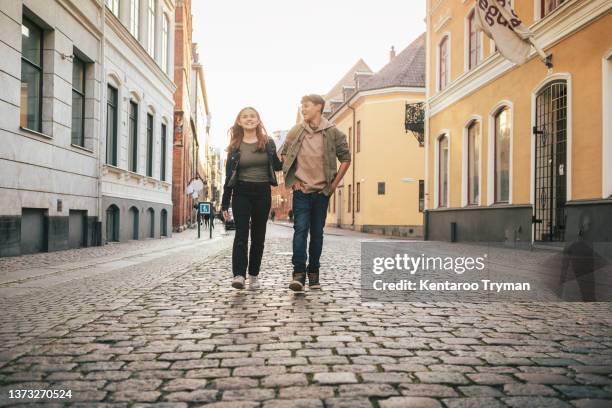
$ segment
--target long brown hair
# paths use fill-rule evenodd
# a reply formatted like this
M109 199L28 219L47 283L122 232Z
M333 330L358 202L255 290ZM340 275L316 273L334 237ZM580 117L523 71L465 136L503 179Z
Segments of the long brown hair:
M229 129L228 133L230 137L230 141L226 151L232 151L239 148L244 136L244 129L239 124L240 117L244 111L251 110L255 112L259 123L256 129L257 143L256 151L264 151L268 140L267 132L262 122L258 111L252 107L248 106L240 110L236 118L233 126Z

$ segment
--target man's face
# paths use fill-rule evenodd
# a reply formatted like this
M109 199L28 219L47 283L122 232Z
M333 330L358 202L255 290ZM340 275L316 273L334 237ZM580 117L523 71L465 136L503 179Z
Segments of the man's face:
M320 117L321 106L319 105L313 104L311 101L307 101L301 104L301 111L305 121L310 121L315 120Z

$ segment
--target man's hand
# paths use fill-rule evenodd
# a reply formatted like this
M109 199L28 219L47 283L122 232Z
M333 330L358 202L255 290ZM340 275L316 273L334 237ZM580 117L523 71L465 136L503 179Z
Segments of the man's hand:
M298 190L302 190L304 186L303 182L300 179L293 184L292 189L294 191Z
M335 181L330 184L330 191L328 195L328 196L332 196L334 194L335 190L337 187L338 183L336 183Z
M223 214L224 220L228 220L230 217L229 213L226 209L224 212L223 210Z

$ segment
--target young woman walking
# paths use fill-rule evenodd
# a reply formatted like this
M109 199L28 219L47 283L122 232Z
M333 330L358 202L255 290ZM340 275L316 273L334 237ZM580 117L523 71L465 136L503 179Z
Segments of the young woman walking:
M249 289L255 289L259 287L258 277L264 248L266 226L271 206L271 186L277 186L275 171L282 170L282 163L277 155L275 143L267 134L257 111L251 107L246 107L239 112L233 126L229 129L230 141L227 149L226 176L222 200L222 211L226 220L229 216L228 210L231 202L232 211L236 229L232 254L232 269L233 273L232 288L244 289L247 270L249 277ZM247 250L249 234L251 238L250 252Z

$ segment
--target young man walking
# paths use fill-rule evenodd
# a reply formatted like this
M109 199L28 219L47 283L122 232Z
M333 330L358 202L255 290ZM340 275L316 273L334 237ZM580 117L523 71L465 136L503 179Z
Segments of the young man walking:
M293 215L294 221L293 254L292 260L293 268L292 280L289 286L293 291L304 291L307 273L309 289L320 289L319 277L320 259L323 243L323 235L329 200L350 166L351 158L346 136L321 115L326 101L319 95L307 95L301 99L301 108L303 122L293 127L289 132L281 152L286 187L293 189ZM309 232L310 236L307 255L307 244ZM340 160L340 168L336 165Z

